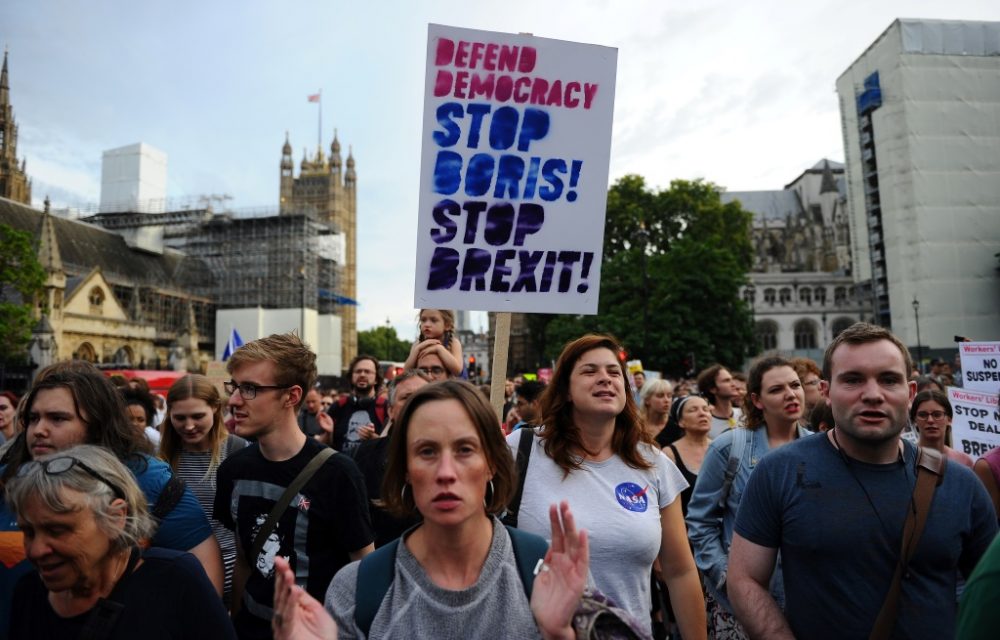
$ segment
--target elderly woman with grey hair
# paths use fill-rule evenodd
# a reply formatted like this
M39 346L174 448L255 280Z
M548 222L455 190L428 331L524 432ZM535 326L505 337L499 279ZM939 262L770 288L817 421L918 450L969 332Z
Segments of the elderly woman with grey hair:
M24 536L25 555L38 572L22 576L15 589L10 631L11 638L132 638L142 636L145 640L194 637L235 638L235 633L218 595L198 561L188 553L155 548L140 550L155 528L143 494L130 471L111 453L94 445L80 445L24 464L6 486L7 501Z

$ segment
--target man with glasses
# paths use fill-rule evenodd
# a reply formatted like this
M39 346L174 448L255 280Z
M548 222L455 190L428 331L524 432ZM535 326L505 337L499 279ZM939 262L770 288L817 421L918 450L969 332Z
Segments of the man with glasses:
M370 355L358 355L351 362L348 368L351 384L351 395L344 397L329 410L329 414L333 419L333 427L331 444L334 449L352 455L363 440L377 438L383 429L386 417L386 399L378 393L381 383L378 360Z
M429 377L430 381L435 382L445 380L451 377L449 372L438 355L429 350L426 350L418 359L416 365L416 369L422 372Z
M328 457L284 507L271 531L262 531L279 499L315 456L325 448L320 442L306 436L298 426L297 413L307 389L312 389L317 376L316 355L294 334L272 335L243 345L229 359L226 366L232 378L225 386L230 395L228 403L239 436L256 440L254 444L228 456L218 470L214 517L236 533L237 557L233 587L234 622L240 639L270 638L274 590L274 557L288 558L300 586L317 599L322 599L332 578L341 567L371 551L373 538L363 478L353 460L339 453ZM265 536L256 557L247 557L259 535Z

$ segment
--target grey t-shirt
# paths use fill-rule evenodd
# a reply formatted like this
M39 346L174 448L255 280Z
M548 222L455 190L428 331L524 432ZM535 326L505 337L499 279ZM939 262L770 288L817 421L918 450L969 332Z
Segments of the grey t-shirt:
M596 587L648 629L650 625L650 570L661 548L660 511L670 505L688 485L680 471L660 450L648 445L639 445L644 458L654 465L649 469L630 468L617 454L602 462L585 461L581 470L574 471L564 478L563 470L546 455L540 439L535 438L518 515L518 528L551 540L549 505L562 500L568 500L578 527L588 531L590 551L590 571ZM529 432L522 430L507 436L508 443L515 457L522 431L526 437Z
M434 638L438 640L459 640L483 638L541 638L517 569L509 534L503 526L495 520L491 546L479 578L475 584L465 590L447 590L432 583L416 559L403 542L398 545L394 579L372 623L368 638L385 639ZM356 625L354 619L356 582L359 562L353 562L337 573L326 592L325 607L336 619L339 640L361 639L366 637Z

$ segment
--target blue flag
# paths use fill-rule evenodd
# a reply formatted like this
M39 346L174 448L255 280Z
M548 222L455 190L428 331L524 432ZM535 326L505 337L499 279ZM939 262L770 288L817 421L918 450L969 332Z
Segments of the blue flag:
M223 361L227 360L237 348L243 346L244 342L236 329L232 327L231 333L222 356Z

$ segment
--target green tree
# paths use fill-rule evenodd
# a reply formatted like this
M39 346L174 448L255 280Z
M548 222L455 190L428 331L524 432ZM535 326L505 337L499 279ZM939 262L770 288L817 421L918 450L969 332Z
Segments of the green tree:
M640 358L646 367L674 375L684 373L683 360L692 353L699 367L715 361L739 367L754 347L749 306L739 298L739 289L746 282L752 259L750 236L751 215L737 203L722 204L719 188L710 182L675 180L666 191L648 188L642 176L626 175L609 189L605 233L599 312L597 316L558 316L546 326L547 355L554 358L565 342L588 331L610 332L623 341L630 358Z
M31 338L31 331L35 321L32 315L32 302L44 290L45 272L38 260L30 233L16 230L0 222L0 360L12 361L23 358Z
M405 361L410 351L411 343L399 338L394 327L389 326L377 326L373 328L358 332L358 353L372 355L382 361L389 361L400 362Z

